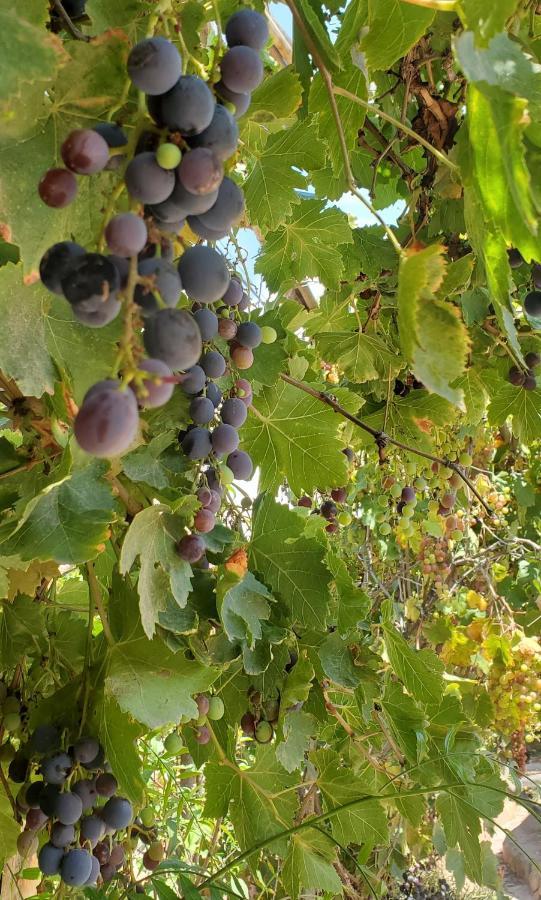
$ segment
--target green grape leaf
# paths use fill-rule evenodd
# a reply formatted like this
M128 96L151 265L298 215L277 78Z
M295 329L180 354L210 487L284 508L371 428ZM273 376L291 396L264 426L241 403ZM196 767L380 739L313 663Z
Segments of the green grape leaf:
M444 830L447 843L449 847L459 846L464 855L465 872L467 876L478 883L482 883L482 870L479 837L481 830L481 822L476 810L472 808L470 796L465 788L457 788L449 792L440 794L436 801L436 810L440 817Z
M296 497L317 487L322 489L343 486L347 475L347 462L341 451L343 446L336 432L336 421L334 413L315 398L281 380L274 388L265 388L254 400L248 420L243 430L243 447L252 457L255 464L262 466L261 489L266 490L277 486L285 476Z
M27 504L16 528L3 546L5 552L19 554L22 559L52 560L64 564L79 564L95 558L101 545L107 540L110 521L113 517L115 502L111 489L103 477L108 467L103 461L93 461L83 469L77 470L58 481L53 481L39 493Z
M442 285L445 274L445 265L442 246L432 245L417 253L408 256L402 260L399 275L398 304L400 341L405 355L411 364L416 376L427 388L463 408L463 396L461 391L450 386L465 370L469 348L469 337L455 307L436 299L434 295Z
M333 632L323 641L318 650L318 654L324 673L329 679L337 684L347 688L355 689L358 685L361 678L361 670L354 666L352 654L349 648L337 632Z
M368 842L372 844L385 844L388 840L387 818L383 807L377 799L370 797L365 780L355 777L349 768L341 767L339 754L332 750L318 750L309 755L318 772L317 782L325 802L326 809L330 811L352 800L367 797L364 801L347 809L342 810L330 819L333 836L344 846L352 842Z
M5 375L15 380L23 393L27 396L41 397L44 392L52 394L54 390L55 371L47 349L44 316L46 305L41 285L24 286L22 266L9 264L0 268L0 307L2 311L3 337L0 348L0 368Z
M143 628L149 638L153 637L160 613L166 608L168 596L172 595L175 601L181 608L185 606L191 589L192 570L190 564L181 559L176 550L174 537L171 532L172 526L168 508L161 505L154 505L139 512L130 525L123 544L120 561L120 570L122 574L128 574L137 556L140 556L140 570L138 582L139 603Z
M240 582L234 575L226 575L219 580L217 588L218 611L226 633L231 641L244 641L252 650L255 646L256 642L262 638L262 621L269 619L271 610L269 602L274 599L265 586L258 582L251 572L248 572Z
M333 286L341 279L343 264L340 248L352 242L351 232L346 214L334 207L322 208L321 200L303 200L293 211L291 218L278 228L268 233L264 247L256 263L256 272L262 274L270 290L276 291L287 288L309 277L319 278L324 284ZM272 184L276 194L276 184ZM278 176L283 180L285 174Z
M265 493L257 501L254 508L253 531L250 546L250 564L288 608L294 620L300 622L310 622L312 628L324 629L328 614L328 585L330 576L323 562L324 548L315 540L302 537L303 520L294 512L274 501L271 495Z
M139 755L136 748L135 742L143 732L142 727L134 722L126 713L121 710L113 696L104 697L100 695L100 702L95 711L95 716L97 727L97 733L105 751L106 756L119 783L120 792L137 804L142 804L144 797L144 783L142 777Z
M429 27L435 15L434 11L397 0L368 0L368 26L366 34L361 41L361 48L365 55L367 64L370 70L378 69L383 70L388 69L413 46Z
M475 47L473 32L467 31L456 37L455 48L457 58L469 82L476 82L497 87L514 96L527 99L537 107L541 107L541 73L538 65L521 48L520 44L514 41L506 34L498 34L493 37L486 49Z
M281 694L281 701L280 708L286 710L290 707L307 700L312 687L312 683L315 673L312 665L308 659L301 657L287 675Z
M352 628L356 628L359 622L367 617L372 603L367 593L356 586L349 572L345 561L335 553L329 551L326 558L327 565L333 576L338 600L338 629L340 634L344 634Z
M359 332L338 332L334 331L320 334L316 336L316 344L323 359L327 362L334 362L345 372L349 379L357 383L362 383L376 379L386 380L399 372L402 366L402 362L400 358L383 340L376 336Z
M460 14L466 27L474 30L477 36L485 41L504 29L506 22L514 13L518 5L518 0L501 0L497 3L493 3L492 0L460 0L459 5Z
M336 855L336 847L327 836L314 829L309 829L292 836L288 853L284 861L283 878L286 889L291 897L299 897L303 895L303 888L305 892L320 891L328 892L332 896L342 894L342 884L339 876L332 864Z
M27 597L20 596L12 602L0 602L0 656L6 668L16 665L30 648L42 655L46 649L44 616L42 607Z
M425 705L438 705L444 692L444 686L442 677L443 663L433 652L427 649L419 650L413 649L396 629L389 625L383 625L385 646L390 663L395 673L415 700Z
M158 728L170 723L178 723L182 715L192 719L197 718L198 712L193 696L208 689L218 673L195 660L188 660L181 652L174 654L167 650L162 641L155 639L151 641L144 637L118 643L109 649L105 684L106 696L112 696L124 712L150 728Z
M300 768L304 760L305 754L309 748L311 736L316 732L316 722L312 715L301 710L294 710L285 714L282 724L282 728L284 739L276 746L276 756L285 769L290 773Z
M301 104L302 90L299 75L289 66L275 72L263 81L261 85L253 92L248 113L240 120L241 138L247 151L254 154L262 152L270 135L278 131L292 126L296 111ZM263 156L263 161L266 155L266 150Z
M177 432L171 430L160 433L147 444L139 447L122 458L123 470L130 480L137 482L144 482L159 490L173 486L179 482L179 475L183 474L187 468L186 460L171 447L172 443L178 445L176 440Z
M20 833L20 826L14 817L12 808L4 791L0 794L0 866L4 866L5 861L9 859L16 853L17 845L17 839ZM8 878L5 873L4 878Z
M311 43L314 45L318 55L327 69L333 74L342 68L342 62L339 54L333 45L325 28L309 0L297 0L296 6L298 14L302 20L303 24L309 35Z
M306 176L299 170L311 171L323 167L325 160L325 146L319 138L316 120L307 123L303 120L292 127L269 137L244 185L247 210L254 225L267 230L274 230L290 216L294 204L300 204L300 199L295 191L307 188Z
M397 266L397 255L389 241L385 236L385 232L381 226L370 226L352 230L353 244L344 248L343 254L345 265L344 277L353 282L361 273L372 279L377 279L384 270L394 271Z
M426 741L424 732L425 724L425 718L412 699L405 693L400 685L396 683L387 683L385 692L380 702L389 728L396 742L410 763L414 765L418 763Z
M505 384L491 400L488 409L488 418L490 423L500 425L512 418L513 432L523 444L528 445L541 437L541 389L536 389L532 391L528 391L510 384Z

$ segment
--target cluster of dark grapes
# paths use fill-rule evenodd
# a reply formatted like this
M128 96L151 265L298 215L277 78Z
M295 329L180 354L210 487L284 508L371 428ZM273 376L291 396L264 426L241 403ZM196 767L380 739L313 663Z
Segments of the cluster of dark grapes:
M216 695L198 694L195 699L199 713L195 720L191 720L187 717L181 720L181 726L190 725L195 729L195 740L201 745L207 745L211 739L210 722L222 720L225 712L225 707L221 698ZM176 728L164 739L164 747L167 752L174 755L178 754L182 751L184 744L180 733Z
M254 739L258 744L267 744L271 742L274 736L274 730L279 718L280 710L280 701L278 697L264 699L259 691L250 689L248 693L249 708L241 719L240 725L243 732L246 736Z
M311 513L321 515L328 523L325 529L327 533L332 534L336 533L340 525L347 526L351 524L352 520L351 514L348 510L343 508L347 501L348 497L348 487L335 488L331 490L330 498L322 500L315 509ZM313 500L309 496L305 495L298 500L298 506L307 509L312 509L313 505Z
M274 329L240 319L250 302L239 279L231 276L225 258L213 247L199 244L186 248L177 265L173 264L173 245L166 235L176 233L187 223L200 240L213 242L224 236L244 212L244 197L241 188L224 173L224 163L238 148L238 127L231 106L239 116L248 108L251 93L264 76L259 52L269 37L265 18L250 8L235 12L226 25L228 48L220 62L221 80L212 90L200 77L182 74L182 61L176 46L162 37L146 38L131 50L127 68L133 84L147 95L148 111L158 128L143 133L131 156L123 130L111 122L71 132L60 151L66 168L49 170L39 182L40 197L52 207L63 207L74 199L77 189L76 175L91 175L128 156L124 179L131 200L144 206L144 216L129 212L117 214L107 223L104 235L110 254L91 252L67 240L51 247L41 260L40 275L48 290L68 300L76 320L90 327L103 327L119 314L122 297L133 300L144 322L143 344L147 355L120 379L112 378L93 385L85 396L74 425L75 438L82 448L96 457L121 455L132 443L138 430L138 407L159 407L171 398L175 383L182 381L184 391L192 397L190 412L193 424L182 440L183 450L192 460L227 456L227 466L234 478L249 479L253 471L250 457L238 449L237 429L243 424L251 398L251 387L240 378L224 400L215 380L227 373L224 355L209 343L217 338L227 342L231 368L245 370L253 364L253 350L263 341L271 343L277 338ZM176 308L182 291L192 303L192 309ZM130 347L131 359L139 351Z
M435 873L427 873L427 870L419 864L413 864L408 870L404 872L401 884L398 887L398 892L392 891L387 894L387 898L393 898L410 897L416 900L428 900L429 897L433 900L451 900L455 895L445 878L435 877Z
M527 390L535 390L537 386L537 382L535 374L535 370L541 363L541 356L535 352L528 352L525 357L525 362L527 367L526 371L516 366L511 367L508 374L508 379L510 383L518 387L522 387ZM541 293L538 295L541 297Z
M38 851L38 867L45 876L59 876L64 883L71 886L96 885L98 879L108 882L124 864L125 856L123 842L133 819L131 802L117 794L118 784L105 758L104 750L94 737L78 738L72 742L53 723L37 726L26 742L22 743L9 763L8 774L12 782L23 785L17 795L17 809L26 816L24 829L19 836L16 847L23 858Z

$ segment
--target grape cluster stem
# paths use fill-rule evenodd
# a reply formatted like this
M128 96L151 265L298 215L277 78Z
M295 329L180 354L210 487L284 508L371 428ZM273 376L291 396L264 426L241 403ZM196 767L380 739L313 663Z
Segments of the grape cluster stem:
M422 457L428 460L439 464L456 472L483 507L489 516L493 517L494 513L491 508L482 497L468 477L456 463L450 460L441 458L399 441L391 437L384 432L373 428L346 410L326 392L315 389L308 385L293 378L282 372L280 378L287 383L312 396L332 408L336 412L372 436L380 451L389 444L405 451Z
M92 37L83 33L76 27L68 14L65 10L61 1L62 0L52 0L55 9L63 21L66 29L71 36L77 40L88 42L92 42Z

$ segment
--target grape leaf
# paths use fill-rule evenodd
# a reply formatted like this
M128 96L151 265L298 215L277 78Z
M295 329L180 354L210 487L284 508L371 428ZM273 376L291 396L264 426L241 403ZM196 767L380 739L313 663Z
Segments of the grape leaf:
M15 530L3 546L4 552L17 553L24 559L52 560L64 564L79 564L95 558L101 545L107 540L109 526L115 506L113 495L103 476L107 469L107 463L94 461L84 468L76 471L58 481L53 481L28 503Z
M23 282L22 266L9 264L0 268L0 304L3 326L3 337L0 347L0 367L3 373L17 382L22 392L27 396L41 397L43 393L53 394L54 388L55 372L47 349L44 322L45 305L41 286L25 286Z
M303 888L305 892L319 891L327 892L332 896L342 894L342 884L338 875L332 864L336 854L335 846L327 836L314 829L309 829L292 836L288 853L284 861L283 876L285 887L291 897L299 897L303 895Z
M364 274L371 279L377 279L384 270L394 270L397 265L397 255L389 241L385 236L382 226L368 226L361 228L357 228L352 231L353 244L345 248L343 253L345 265L344 277L351 281L355 281L360 273Z
M368 0L368 27L365 35L361 41L361 48L365 55L368 67L372 70L376 69L385 70L389 68L413 46L429 27L435 15L433 10L409 4L400 0Z
M360 670L354 666L353 659L350 649L337 632L328 635L318 649L318 655L325 675L333 682L344 687L354 689L358 686L361 676Z
M330 576L323 563L323 547L315 540L302 537L303 521L297 514L276 503L271 495L263 494L255 504L252 538L250 546L250 564L288 608L297 622L310 622L313 628L323 629L328 615L328 585Z
M269 601L273 600L272 596L265 586L259 583L251 572L247 572L241 582L235 576L226 574L218 583L217 589L218 611L226 633L231 641L245 641L252 650L255 646L256 642L262 638L262 620L268 620L270 616L270 608Z
M518 0L501 0L497 3L493 3L492 0L460 0L459 7L460 13L466 27L474 30L479 37L485 41L504 29L507 20L512 16L518 4Z
M183 715L193 719L198 717L197 706L191 696L208 689L218 673L194 660L186 659L182 653L173 654L166 649L162 641L155 639L151 641L143 637L129 641L116 643L108 652L105 686L106 695L114 697L120 708L135 719L151 728L157 728L169 723L177 723Z
M127 532L121 552L120 567L121 574L128 574L137 556L140 556L140 571L138 582L139 603L142 623L145 633L149 638L153 637L160 613L166 608L168 596L172 595L175 601L181 608L185 606L191 589L192 568L189 564L180 558L176 550L174 538L171 533L171 525L168 508L161 505L154 505L143 510L136 515Z
M498 34L493 37L486 49L476 47L472 31L466 31L457 37L455 48L458 60L469 82L479 82L499 87L504 91L518 97L526 98L537 107L541 107L541 73L537 64L523 52L519 44L514 41L506 34Z
M42 607L29 598L21 596L11 603L5 602L0 603L0 657L6 667L15 666L30 648L37 650L40 654L44 653L46 648L45 635L45 623Z
M263 250L256 263L256 272L262 274L270 290L278 291L310 277L318 278L326 285L334 286L341 278L344 265L339 247L352 242L351 232L346 214L334 207L322 208L321 200L305 200L293 210L291 218L277 229L268 233Z
M104 697L100 695L100 702L95 711L95 716L97 723L97 732L105 751L106 756L119 783L120 792L126 796L133 802L139 805L144 801L144 784L141 773L139 756L135 744L136 739L142 734L143 730L141 726L137 724L125 713L120 709L115 699L111 696Z
M292 67L288 66L275 72L262 83L253 93L248 113L241 120L241 138L248 152L255 153L261 152L270 135L287 127L292 127L295 113L301 103L302 91L299 77ZM262 158L262 163L266 156L266 149Z
M17 846L17 839L20 833L20 826L14 817L11 806L5 792L2 792L0 796L0 866L3 866L6 860L10 859L16 852ZM3 875L6 880L6 889L8 886L7 873Z
M312 715L301 710L296 710L285 713L282 725L284 740L279 743L276 748L276 756L287 772L291 773L301 766L310 744L311 736L316 732L316 722Z
M493 424L503 424L508 418L512 418L513 431L523 444L528 445L541 437L541 389L529 391L516 387L510 384L505 384L491 401L488 408L488 419Z
M316 343L323 359L328 362L335 362L353 382L360 383L376 379L388 379L399 372L402 366L402 362L399 356L389 348L383 340L374 335L362 333L358 330L354 332L339 331L327 332L316 335Z
M336 432L336 422L334 413L315 398L280 380L274 388L264 388L253 402L248 420L243 430L243 446L252 457L255 464L262 466L261 490L277 486L285 477L297 497L316 488L339 487L345 483L347 472L347 463L341 451L343 446Z
M275 229L285 221L291 213L293 204L301 203L296 191L307 188L307 180L300 170L313 170L323 167L325 160L325 146L319 138L316 120L307 123L303 120L290 128L270 137L267 141L245 183L244 187L247 209L252 223L260 228Z
M396 742L412 765L418 764L426 739L424 733L425 719L422 713L415 704L412 698L405 694L400 685L396 683L387 683L385 692L380 702L387 721L388 726Z
M444 688L442 677L443 663L432 651L426 649L420 650L413 649L396 629L389 625L383 625L385 646L390 663L395 673L415 700L424 704L438 704L443 694Z

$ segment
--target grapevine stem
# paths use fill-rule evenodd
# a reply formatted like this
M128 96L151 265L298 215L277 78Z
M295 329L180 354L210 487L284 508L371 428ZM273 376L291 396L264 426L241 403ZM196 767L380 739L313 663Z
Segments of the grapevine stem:
M93 604L97 610L101 620L104 635L109 646L114 646L115 643L103 601L100 585L95 574L93 562L90 561L86 564L89 588Z
M419 456L448 468L458 474L483 507L489 516L493 517L493 511L482 497L468 477L455 462L441 458L412 446L405 444L370 426L346 410L326 392L318 390L281 372L281 379L287 383L312 396L330 407L336 412L372 436L380 449L389 444L405 451Z
M435 157L441 164L446 166L453 171L458 171L458 166L420 135L398 119L359 97L346 89L337 86L333 86L333 90L335 94L342 96L362 106L365 110L374 114L393 125L398 129L402 131L423 147Z
M53 4L58 14L63 21L66 29L75 39L86 42L90 42L92 39L90 36L86 35L77 28L64 8L61 0L53 0Z
M444 12L454 12L458 9L455 0L401 0L404 2L427 9Z

